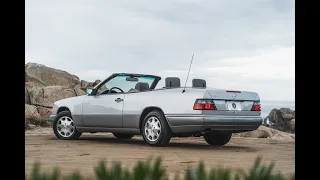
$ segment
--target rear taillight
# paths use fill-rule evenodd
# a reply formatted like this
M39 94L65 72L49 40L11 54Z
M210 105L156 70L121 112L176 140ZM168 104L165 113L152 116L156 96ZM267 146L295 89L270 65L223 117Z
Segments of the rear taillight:
M260 102L254 102L252 107L251 111L261 111L261 106Z
M216 110L216 107L213 101L214 100L208 99L197 99L193 107L194 110Z

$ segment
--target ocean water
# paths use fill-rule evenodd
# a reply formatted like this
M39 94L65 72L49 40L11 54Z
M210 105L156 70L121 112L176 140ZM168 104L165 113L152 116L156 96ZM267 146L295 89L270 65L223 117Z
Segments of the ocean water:
M267 117L269 113L270 113L272 109L289 108L293 110L295 110L295 101L262 101L261 99L261 115L263 118Z

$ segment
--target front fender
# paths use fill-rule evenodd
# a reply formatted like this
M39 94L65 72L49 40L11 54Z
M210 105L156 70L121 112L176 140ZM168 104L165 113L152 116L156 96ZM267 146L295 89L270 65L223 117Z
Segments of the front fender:
M83 100L88 96L84 95L86 96L79 96L71 98L61 100L54 103L53 108L52 114L49 119L49 120L53 121L58 114L62 110L68 110L70 111L73 118L74 122L76 126L83 126L82 113L82 108ZM64 109L61 109L62 108Z

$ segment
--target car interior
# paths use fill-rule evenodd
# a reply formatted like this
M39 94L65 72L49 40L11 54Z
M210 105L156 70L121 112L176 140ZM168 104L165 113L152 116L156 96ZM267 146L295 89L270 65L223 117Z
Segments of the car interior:
M141 92L145 91L149 91L150 89L149 84L144 82L138 82L135 86L134 90L132 87L128 92L128 93Z
M181 87L181 83L179 78L177 77L169 77L165 78L165 87L162 88L177 88ZM151 90L149 84L145 82L137 82L135 86L135 88L131 88L128 92L129 93L142 92L149 91ZM203 79L193 79L192 82L192 87L201 88L205 88L206 86L206 81ZM116 93L120 93L122 92L115 87L111 89L106 89L100 94L109 94Z

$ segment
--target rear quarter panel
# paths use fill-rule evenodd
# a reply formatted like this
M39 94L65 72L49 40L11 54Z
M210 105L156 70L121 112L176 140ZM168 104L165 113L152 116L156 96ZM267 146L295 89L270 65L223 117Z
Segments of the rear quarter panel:
M182 88L177 88L173 89L162 89L151 91L145 92L133 93L125 94L123 112L123 128L139 128L140 117L143 111L147 108L151 107L155 107L159 108L163 111L165 115L170 115L183 114L188 115L188 114L192 115L201 114L201 111L194 111L193 108L196 99L203 97L204 93L205 93L205 89L190 89L185 91L187 92L182 93Z

